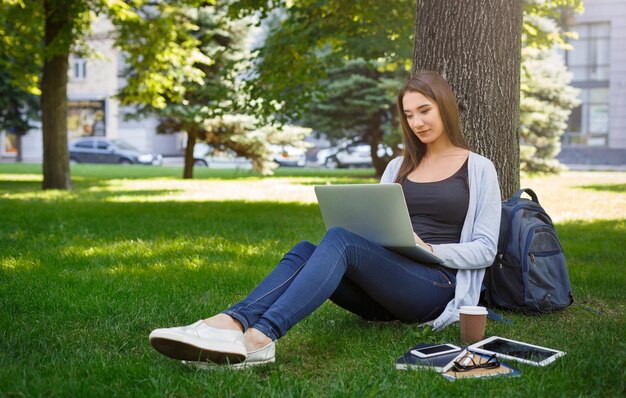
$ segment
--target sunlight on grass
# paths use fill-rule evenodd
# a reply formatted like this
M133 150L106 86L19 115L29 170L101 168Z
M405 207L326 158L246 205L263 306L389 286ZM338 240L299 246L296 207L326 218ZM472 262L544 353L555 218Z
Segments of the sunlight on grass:
M102 191L108 191L112 193L120 191L138 191L163 189L168 190L160 194L139 196L131 194L127 195L111 195L105 200L113 202L134 202L193 201L229 201L233 200L252 201L298 202L309 203L316 202L312 186L293 184L292 178L272 178L270 179L252 179L228 181L222 180L163 180L159 179L141 180L111 180L111 186L96 188Z
M52 202L60 200L64 200L77 199L80 197L80 193L76 191L52 190L37 190L39 191L34 191L14 193L4 193L0 196L5 199L24 200L39 200L48 202Z
M40 264L39 260L35 259L28 259L17 257L10 256L0 259L0 269L4 271L24 271L32 269L38 267Z
M0 174L0 181L33 181L37 182L38 181L42 181L42 175L38 174Z
M113 202L138 202L191 201L195 202L240 200L245 201L262 201L316 203L316 198L313 189L313 185L355 183L377 183L373 178L356 179L349 177L277 177L275 178L256 178L233 180L182 180L160 179L109 180L106 185L90 188L91 192L111 193L104 199ZM626 173L566 172L554 176L526 177L522 179L522 187L530 187L538 194L540 202L547 210L555 222L578 219L583 220L626 218L626 196L618 190L610 189L587 189L588 186L619 186L626 181Z
M56 190L42 191L40 187L41 175L31 173L19 174L17 170L7 169L10 174L0 174L0 198L16 200L36 200L50 202L61 200L89 200L122 203L203 202L241 201L246 202L268 201L277 202L316 203L313 185L333 184L376 183L377 179L370 177L362 171L347 170L342 173L320 170L278 170L276 177L264 178L255 175L241 176L235 179L221 178L208 174L200 179L186 180L174 178L158 168L121 169L117 168L84 168L91 173L72 176L75 189L69 192ZM521 187L530 187L538 194L540 202L555 221L618 219L626 219L626 196L623 191L626 184L626 172L590 172L568 171L559 175L537 176L522 176ZM120 173L133 171L132 178L120 178Z
M520 186L532 188L537 194L540 202L556 223L569 220L595 220L626 219L626 196L622 192L609 190L592 190L584 188L587 186L604 185L608 186L626 184L626 173L622 172L564 172L559 175L523 177Z
M598 191L605 191L617 193L626 193L626 183L622 184L599 184L587 185L576 187L577 188L584 189L588 189Z
M109 243L89 240L82 245L78 242L62 249L59 254L71 264L77 263L90 271L99 268L110 274L120 274L125 273L136 274L149 273L156 270L181 269L196 271L202 268L229 269L236 271L245 268L249 262L264 256L277 255L275 241L256 242L252 244L244 242L234 242L219 236L203 236L198 238L188 237L179 237L171 239L159 239L146 241L139 239L122 240ZM10 268L17 268L17 260L10 258L3 261L3 267Z

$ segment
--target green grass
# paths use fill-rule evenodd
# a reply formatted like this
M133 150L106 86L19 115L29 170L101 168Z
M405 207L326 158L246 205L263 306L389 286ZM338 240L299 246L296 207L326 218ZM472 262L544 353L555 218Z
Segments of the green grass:
M593 184L595 185L590 185L582 186L579 188L585 189L589 189L597 191L605 191L619 193L626 193L626 184Z
M512 363L522 371L522 377L449 382L433 372L397 372L393 365L396 358L418 341L459 343L458 326L452 326L439 333L430 333L413 325L368 323L328 303L297 325L278 344L277 364L243 371L193 369L155 353L146 340L152 328L185 324L212 314L243 298L295 242L305 239L317 242L323 234L323 224L316 204L225 201L181 201L143 202L139 200L168 190L167 179L179 176L180 168L78 166L73 169L75 192L39 191L39 165L0 165L0 396L333 396L623 396L626 376L624 243L626 220L567 221L556 226L566 251L576 304L566 310L539 318L503 312L514 324L488 322L487 334L513 338L566 351L567 355L545 369ZM301 185L324 181L370 182L371 170L342 171L278 170ZM112 189L120 177L139 179L164 179L162 189ZM233 171L202 170L200 179L233 178ZM127 199L122 202L112 201L122 195Z
M281 167L274 170L274 176L264 177L257 172L251 170L235 169L217 169L202 167L194 167L194 179L247 179L293 177L304 177L325 178L329 177L350 178L373 178L375 169L327 169L323 168L315 169L288 167ZM71 166L72 180L95 179L114 179L118 178L129 179L162 178L182 178L182 167L172 167L166 166L160 167L136 165L113 165L80 164ZM4 174L41 174L42 168L41 164L29 163L20 164L16 163L0 163L0 172Z

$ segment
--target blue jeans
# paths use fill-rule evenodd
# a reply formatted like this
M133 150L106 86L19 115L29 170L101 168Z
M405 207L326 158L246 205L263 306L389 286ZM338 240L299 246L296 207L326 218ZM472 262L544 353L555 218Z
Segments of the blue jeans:
M222 312L238 320L245 330L252 326L274 340L284 336L289 329L329 299L338 305L366 319L384 321L399 320L405 322L427 321L436 318L454 296L456 280L455 272L444 267L423 265L388 250L342 228L330 228L317 246L307 241L298 242L282 259L274 270L242 301Z

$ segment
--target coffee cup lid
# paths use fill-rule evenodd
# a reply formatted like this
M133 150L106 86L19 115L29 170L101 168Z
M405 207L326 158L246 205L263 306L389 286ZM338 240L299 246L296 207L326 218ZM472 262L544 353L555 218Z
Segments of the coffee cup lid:
M487 312L488 313L486 308L481 306L461 306L459 312L463 314L470 315L487 315Z

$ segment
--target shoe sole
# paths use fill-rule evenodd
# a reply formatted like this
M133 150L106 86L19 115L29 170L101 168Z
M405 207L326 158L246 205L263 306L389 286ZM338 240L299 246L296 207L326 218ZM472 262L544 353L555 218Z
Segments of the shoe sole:
M269 359L260 361L246 362L244 361L240 363L230 365L230 367L234 368L235 369L244 369L249 367L253 367L267 364L274 363L275 361L275 357Z
M246 360L247 354L240 353L235 345L230 346L224 343L219 347L200 347L189 341L182 341L164 337L151 337L150 343L154 349L162 354L174 359L198 362L212 362L218 364L238 364Z
M208 362L188 361L182 360L183 364L204 370L221 369L244 369L257 366L273 363L275 362L275 358L265 359L267 360L248 362L244 361L240 363L232 364L220 364Z

